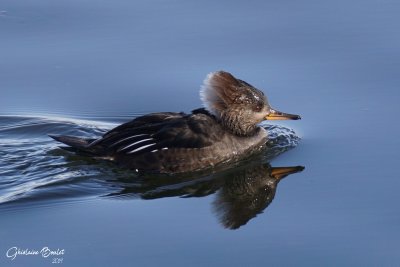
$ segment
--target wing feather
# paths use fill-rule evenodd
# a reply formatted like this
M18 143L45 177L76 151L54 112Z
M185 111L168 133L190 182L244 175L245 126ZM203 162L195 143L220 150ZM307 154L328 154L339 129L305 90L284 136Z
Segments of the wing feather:
M224 132L216 121L214 116L205 111L189 114L179 113L155 113L143 116L121 125L104 134L103 137L93 142L90 146L100 146L110 153L135 155L150 152L175 148L200 148L210 146L212 143L221 139Z

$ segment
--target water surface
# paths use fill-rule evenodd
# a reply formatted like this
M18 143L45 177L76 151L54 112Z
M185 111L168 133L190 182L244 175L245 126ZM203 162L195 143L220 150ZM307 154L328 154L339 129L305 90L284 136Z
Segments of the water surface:
M20 256L11 262L4 254L11 247L39 249L45 246L64 249L63 266L96 266L142 266L261 266L393 266L399 263L400 219L398 210L400 181L397 172L400 128L396 120L400 112L398 105L400 38L398 29L400 5L397 1L259 1L236 3L225 1L55 1L4 1L0 4L0 147L0 198L2 202L0 224L0 266L51 266L49 258ZM235 230L225 228L215 203L232 203L224 192L229 185L231 174L197 180L147 184L143 180L125 181L132 175L114 166L67 154L46 136L49 132L88 136L100 134L114 126L138 115L154 111L189 111L200 106L198 90L207 72L223 69L263 90L268 96L272 106L283 111L302 115L302 121L275 123L295 132L302 139L296 147L278 156L244 169L302 165L307 168L280 181L276 191L268 189L274 198L261 213L256 209L253 217Z

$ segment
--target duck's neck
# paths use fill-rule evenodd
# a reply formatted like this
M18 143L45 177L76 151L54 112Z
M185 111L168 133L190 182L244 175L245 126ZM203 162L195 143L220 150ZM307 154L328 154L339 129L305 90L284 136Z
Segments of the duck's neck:
M256 134L259 130L259 126L255 124L243 122L240 118L240 116L231 116L230 113L226 112L227 113L221 112L218 117L217 117L221 124L229 131L236 135L241 136L252 136Z

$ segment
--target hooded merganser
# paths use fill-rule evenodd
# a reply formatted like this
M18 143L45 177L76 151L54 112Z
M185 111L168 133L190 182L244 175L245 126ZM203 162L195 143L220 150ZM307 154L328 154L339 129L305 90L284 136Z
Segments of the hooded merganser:
M267 138L267 131L256 124L264 120L298 120L301 116L283 113L271 108L264 93L247 83L224 71L217 71L207 75L200 90L200 95L205 108L193 110L191 114L169 112L153 113L136 118L109 131L97 139L87 139L69 136L59 136L49 135L54 139L68 145L65 149L104 159L110 160L137 171L151 171L163 173L176 173L196 171L212 167L221 163L236 161L264 149Z

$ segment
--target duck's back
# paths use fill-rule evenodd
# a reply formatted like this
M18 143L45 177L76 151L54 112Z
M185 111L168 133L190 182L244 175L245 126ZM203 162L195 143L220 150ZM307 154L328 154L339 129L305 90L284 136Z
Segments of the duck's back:
M211 155L206 156L206 152L224 139L225 132L217 122L214 116L202 109L199 109L190 114L166 112L160 113L154 113L139 117L127 123L121 125L109 131L101 138L88 145L88 149L95 151L118 163L133 169L149 171L173 173L199 169L205 167L212 165L218 158Z

